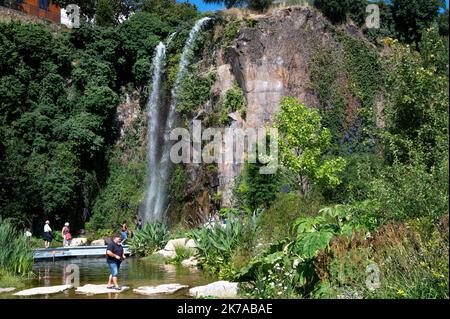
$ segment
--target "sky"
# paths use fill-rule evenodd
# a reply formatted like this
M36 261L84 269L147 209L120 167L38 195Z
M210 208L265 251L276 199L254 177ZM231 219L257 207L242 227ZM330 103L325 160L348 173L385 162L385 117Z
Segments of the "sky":
M207 4L202 1L204 0L188 0L188 2L196 5L198 10L203 12L205 11L209 11L220 10L225 8L223 4ZM177 0L177 2L184 2L187 0Z

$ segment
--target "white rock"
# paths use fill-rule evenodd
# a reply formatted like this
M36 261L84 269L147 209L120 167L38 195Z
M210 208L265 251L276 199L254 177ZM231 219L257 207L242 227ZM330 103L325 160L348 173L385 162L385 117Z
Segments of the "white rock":
M90 246L102 246L106 245L106 244L104 239L98 239L100 240L95 240L91 242Z
M165 258L167 258L172 259L176 257L176 252L174 251L170 251L162 249L162 250L157 251L155 254L158 254L164 257Z
M164 285L152 286L142 286L132 290L136 293L139 294L147 295L168 294L172 294L182 289L190 287L188 285L174 284L162 284Z
M72 247L76 247L85 245L87 242L87 238L81 237L79 238L73 238L71 241L71 242L70 246Z
M221 298L233 298L237 297L238 283L235 283L227 281L219 281L203 286L196 287L189 289L189 295L196 297L205 297L207 296Z
M169 240L165 247L164 246L164 250L169 251L175 251L175 248L178 247L185 247L188 240L187 238L181 238L177 239Z
M191 239L187 241L185 245L186 248L188 248L192 249L197 248L196 242L192 239Z
M0 293L5 293L14 291L16 288L12 287L7 287L9 288L0 288Z
M97 285L93 284L87 284L85 285L77 288L75 292L78 293L87 294L91 295L95 294L116 293L120 293L130 288L126 286L122 286L120 290L112 289L108 289L106 284Z
M196 267L198 263L198 261L195 257L191 257L187 259L186 259L181 262L181 265L185 267Z
M13 295L17 296L25 296L42 295L59 293L72 288L72 285L57 285L59 286L38 287L30 289L23 290L18 292Z

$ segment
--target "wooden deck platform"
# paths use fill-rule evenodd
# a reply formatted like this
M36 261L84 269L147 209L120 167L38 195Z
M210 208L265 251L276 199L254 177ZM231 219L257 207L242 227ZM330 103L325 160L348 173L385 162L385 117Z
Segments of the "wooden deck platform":
M106 252L106 246L80 246L78 247L67 247L49 248L47 249L43 248L34 250L34 260L53 259L59 258L80 257L98 257L105 256ZM124 245L124 251L125 255L131 255L127 245Z

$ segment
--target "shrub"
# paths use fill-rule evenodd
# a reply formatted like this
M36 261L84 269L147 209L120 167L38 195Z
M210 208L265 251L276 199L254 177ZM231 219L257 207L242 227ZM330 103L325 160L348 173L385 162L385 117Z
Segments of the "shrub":
M429 170L422 164L403 164L397 163L390 167L387 165L381 175L373 181L369 197L379 205L377 213L384 221L393 220L403 220L421 217L428 217L432 220L439 218L443 213L448 212L448 161L443 161L440 167L434 167Z
M16 230L12 224L8 220L0 219L0 269L12 274L25 275L30 273L32 269L33 255L28 239L25 235Z
M287 194L279 194L277 198L271 206L270 208L262 212L258 219L259 238L261 238L263 242L270 243L284 238L290 234L292 222L298 218L304 216L308 216L315 215L319 209L321 200L318 195L314 196L302 197L295 193L291 193Z
M160 222L154 222L145 224L142 230L135 232L133 237L128 241L129 248L132 253L138 256L147 256L164 247L168 240L168 230L165 224Z
M231 263L232 257L238 247L243 245L246 232L254 233L256 226L253 218L243 217L239 218L230 216L225 225L217 223L208 228L204 226L193 230L191 234L197 245L196 252L196 258L198 259L200 266L208 270L213 273L219 273L220 278L228 279L232 278L236 271Z

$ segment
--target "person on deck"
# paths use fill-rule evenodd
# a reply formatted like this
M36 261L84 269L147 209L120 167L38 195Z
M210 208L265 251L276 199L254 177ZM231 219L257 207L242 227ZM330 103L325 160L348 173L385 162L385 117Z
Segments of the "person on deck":
M62 228L61 234L63 238L63 246L65 247L69 247L71 244L72 237L70 231L69 224L67 221L64 225L63 230Z
M45 223L44 228L43 238L45 242L45 248L48 249L50 245L53 238L52 231L52 230L49 224L50 224L49 220L48 219Z
M118 275L121 263L125 258L123 247L121 243L121 235L116 234L113 239L107 246L106 253L106 260L109 267L111 273L109 277L107 288L112 289L120 290L122 289L118 284Z
M127 222L128 221L124 221L122 224L121 228L122 240L122 244L124 244L126 240L128 235Z

